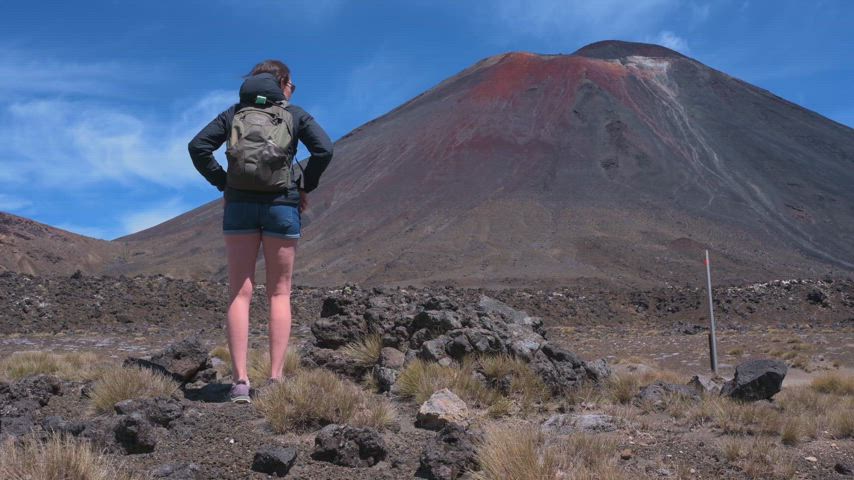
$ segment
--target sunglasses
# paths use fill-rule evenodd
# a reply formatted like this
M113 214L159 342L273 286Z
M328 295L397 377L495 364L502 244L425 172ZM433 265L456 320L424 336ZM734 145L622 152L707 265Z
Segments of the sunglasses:
M285 85L290 87L292 93L294 93L296 90L296 85L290 82L290 81Z

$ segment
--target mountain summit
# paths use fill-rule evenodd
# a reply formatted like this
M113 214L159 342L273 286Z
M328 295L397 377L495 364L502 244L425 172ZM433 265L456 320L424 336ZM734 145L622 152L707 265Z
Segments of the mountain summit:
M589 45L570 55L504 54L483 60L337 141L334 160L313 200L297 265L299 281L314 283L432 281L471 284L548 281L564 282L586 276L627 283L696 281L701 274L703 248L711 249L717 281L755 280L854 269L854 130L661 46L608 40ZM202 276L220 273L224 263L219 228L221 209L219 200L155 228L126 238L139 263L125 269Z

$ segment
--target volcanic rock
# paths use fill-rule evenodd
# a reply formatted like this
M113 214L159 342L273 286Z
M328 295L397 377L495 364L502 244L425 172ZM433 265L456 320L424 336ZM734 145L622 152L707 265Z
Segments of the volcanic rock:
M543 432L551 435L570 435L578 432L593 433L610 432L616 430L616 426L614 422L614 418L608 415L598 414L555 414L550 417L542 424L541 429Z
M117 414L130 415L134 413L139 413L150 422L165 427L169 427L173 421L179 418L183 415L183 407L181 403L172 398L160 397L155 398L145 398L131 399L116 403L114 407Z
M141 413L136 412L129 415L120 417L115 429L115 438L118 444L129 454L150 453L154 450L158 442L158 433L155 428Z
M274 474L278 477L282 477L287 474L295 462L297 457L297 449L294 447L283 447L276 445L268 445L262 447L255 453L251 467L253 471L270 474Z
M378 362L378 365L383 367L397 370L402 368L405 363L405 354L398 349L387 347L382 348Z
M475 430L470 430L460 425L454 424L448 424L437 435L426 444L420 456L419 463L419 468L416 474L417 478L441 480L454 480L464 473L480 469L477 459L477 444L482 438L482 432Z
M788 369L785 363L780 360L751 360L741 364L736 367L734 378L722 386L721 395L729 396L734 399L746 401L769 400L780 391L783 381Z
M189 338L170 345L163 351L153 356L149 359L129 357L123 364L140 366L171 377L182 384L191 380L207 364L208 356L206 350L196 338Z
M665 408L666 404L670 399L677 398L696 402L700 401L700 397L695 389L686 385L672 384L659 381L643 387L633 400L634 404L640 406L648 406L658 410Z
M387 452L384 440L375 430L368 428L359 428L346 425L330 424L321 429L315 437L315 449L311 455L313 459L349 467L365 467L372 466L386 458Z
M530 365L533 371L539 375L554 394L558 395L565 391L576 387L587 381L592 379L587 371L585 363L574 354L555 345L547 343L535 353Z
M202 478L199 465L192 463L174 463L159 466L152 469L150 472L151 477L157 479L162 478L172 480L201 480Z
M451 423L465 423L468 415L468 409L465 402L450 390L446 388L436 392L425 402L420 407L416 417L416 426L422 428L433 430L439 430Z
M342 315L344 314L320 318L312 324L311 329L319 347L334 349L356 341L363 337L369 332L364 318L354 315Z
M390 368L375 365L372 370L372 375L377 384L378 390L380 392L386 392L391 390L397 379L398 371Z

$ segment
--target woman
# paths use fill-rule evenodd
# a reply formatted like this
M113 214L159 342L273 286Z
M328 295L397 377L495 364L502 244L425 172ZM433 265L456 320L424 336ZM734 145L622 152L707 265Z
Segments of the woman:
M190 155L197 170L213 185L224 192L223 229L228 260L229 300L227 316L228 345L232 357L234 382L229 396L234 403L250 403L250 386L247 371L249 308L252 295L256 260L259 248L263 245L266 270L266 287L270 310L269 332L271 367L269 383L281 380L291 327L291 279L300 231L300 215L308 206L307 194L316 188L320 177L332 159L333 147L328 135L306 111L289 103L296 89L287 66L278 60L266 60L256 65L247 76L240 89L240 102L221 113L195 136L188 146ZM292 117L292 139L289 145L283 145L292 160L296 152L296 141L300 140L312 155L301 175L302 187L294 174L290 187L279 191L255 191L230 187L227 174L212 155L229 137L235 113L248 106L263 107L286 101L285 109Z

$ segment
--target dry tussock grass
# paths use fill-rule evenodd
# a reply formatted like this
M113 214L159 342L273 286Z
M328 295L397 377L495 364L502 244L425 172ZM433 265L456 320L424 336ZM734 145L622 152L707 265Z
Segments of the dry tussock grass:
M210 357L217 357L228 365L230 365L232 361L230 351L227 345L219 345L209 352Z
M256 403L256 407L269 421L274 431L281 433L294 430L304 431L334 423L349 423L354 425L385 428L396 420L396 414L393 405L386 400L371 396L351 382L343 380L332 372L321 369L302 369L280 384L272 386L263 391Z
M121 367L104 371L96 381L89 396L93 410L97 413L108 413L113 411L113 406L120 401L136 398L150 398L171 395L180 387L175 381L163 375L150 370L137 367Z
M533 404L539 402L546 402L550 397L550 392L548 388L539 376L533 372L528 364L509 355L483 356L479 357L477 361L486 377L492 380L499 380L509 375L511 379L509 390L509 394L519 398L523 409L527 410ZM502 399L497 402L502 404Z
M399 375L396 384L400 395L406 398L411 398L417 403L423 403L434 393L446 387L468 403L473 403L482 406L488 406L493 404L502 396L498 392L484 385L473 376L475 369L474 359L466 359L458 366L445 367L433 362L427 362L417 359L408 364Z
M572 480L593 479L619 479L626 478L616 466L616 444L605 436L599 435L575 434L560 442L552 442L534 425L524 425L512 424L488 427L483 441L478 447L478 459L482 470L475 473L474 478L483 480L490 479L538 480L560 478Z
M846 396L850 396L854 395L854 376L842 374L838 372L829 372L814 378L811 384L811 388L816 391L822 393Z
M17 380L30 375L42 374L53 375L68 380L88 380L96 377L105 366L100 363L96 353L84 352L56 353L36 351L23 351L14 353L0 360L0 379L9 380Z
M269 352L261 350L250 350L248 355L247 372L251 384L256 385L263 385L270 377L272 367ZM292 374L300 368L300 358L295 348L289 348L286 354L283 375L287 375Z
M723 439L719 443L719 448L724 458L730 463L742 470L749 478L758 479L790 479L795 473L795 467L792 459L785 450L777 444L767 438L756 437L752 438L730 438Z
M653 363L632 357L630 359L616 362L628 366L626 370L612 375L605 384L602 397L606 400L616 404L628 404L639 391L641 387L659 381L670 383L685 383L685 379L678 373L658 367Z
M381 335L373 334L365 337L355 342L350 343L342 348L342 352L357 363L361 365L368 366L375 365L378 361L383 347Z
M0 478L6 479L71 480L141 480L143 477L130 473L124 468L104 455L95 452L88 443L76 439L57 436L51 436L44 442L31 437L18 444L13 440L6 441L0 447Z

